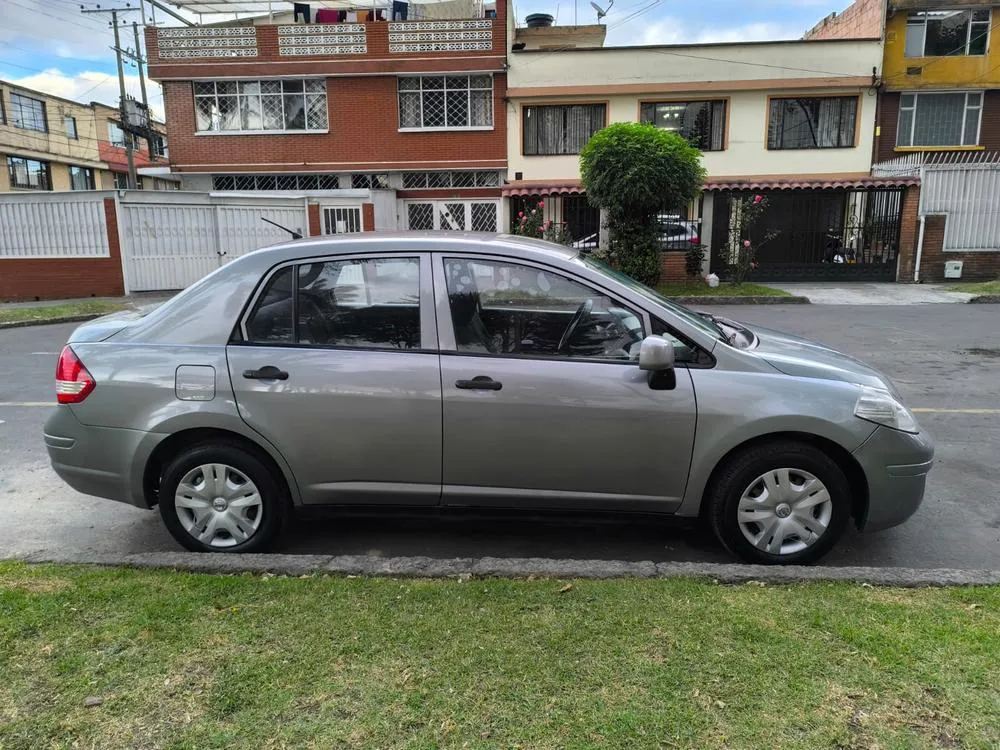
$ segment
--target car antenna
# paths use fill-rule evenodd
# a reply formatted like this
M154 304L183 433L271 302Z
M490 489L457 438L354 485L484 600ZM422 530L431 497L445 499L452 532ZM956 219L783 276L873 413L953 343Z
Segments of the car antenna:
M299 232L289 229L271 220L264 217L259 217L264 221L270 224L291 234L293 239L302 239L303 235Z

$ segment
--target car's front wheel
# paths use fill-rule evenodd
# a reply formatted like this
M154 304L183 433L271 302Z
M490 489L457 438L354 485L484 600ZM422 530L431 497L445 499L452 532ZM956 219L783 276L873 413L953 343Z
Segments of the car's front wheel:
M709 518L715 534L730 552L748 562L768 564L804 564L816 561L830 550L842 534L849 520L851 507L850 485L842 470L830 457L812 445L789 441L759 444L732 456L716 475L707 497Z
M280 531L286 513L287 501L282 481L260 457L235 444L219 443L193 446L174 457L165 468L159 488L159 509L167 529L182 546L193 551L216 552L261 552L271 545Z

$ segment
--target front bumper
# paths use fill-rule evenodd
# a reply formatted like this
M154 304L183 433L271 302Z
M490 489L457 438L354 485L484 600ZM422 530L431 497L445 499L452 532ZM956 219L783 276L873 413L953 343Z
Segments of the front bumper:
M853 453L864 471L869 487L868 506L863 518L859 519L859 529L866 532L883 530L901 524L915 513L923 500L927 476L933 465L934 447L929 437L922 433L914 435L879 426L866 442Z
M73 414L70 406L58 406L46 422L44 429L44 439L53 469L72 488L82 493L127 503L145 508L149 507L143 494L142 475L149 454L163 436L134 430L83 425Z

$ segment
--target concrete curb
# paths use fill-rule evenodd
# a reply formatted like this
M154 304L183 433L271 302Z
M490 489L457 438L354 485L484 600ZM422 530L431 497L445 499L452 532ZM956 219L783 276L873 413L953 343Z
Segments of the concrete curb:
M89 321L108 314L108 313L65 316L54 318L28 320L12 322L0 323L0 330L11 328L20 328L34 326Z
M981 295L972 298L967 302L970 304L1000 304L1000 295Z
M668 297L671 301L685 305L789 305L811 304L810 298L799 296L778 297L764 296L731 297L725 296L678 296L676 297Z
M700 577L731 584L753 581L776 584L828 581L838 581L897 587L978 586L1000 584L1000 570L971 570L851 567L761 566L754 565L641 561L569 560L538 558L451 558L407 557L387 558L365 555L202 554L189 552L126 554L119 555L43 552L20 557L24 562L98 565L179 570L212 574L265 573L290 575L321 574L413 578L573 578L590 579Z

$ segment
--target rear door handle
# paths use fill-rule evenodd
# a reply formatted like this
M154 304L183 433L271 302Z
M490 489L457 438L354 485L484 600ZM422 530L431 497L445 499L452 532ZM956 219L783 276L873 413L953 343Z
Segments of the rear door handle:
M455 384L457 388L467 390L481 390L500 391L502 388L502 383L494 380L487 376L477 376L470 380L457 380Z
M274 366L269 365L256 370L250 369L244 371L242 376L246 379L269 380L287 380L290 374Z

